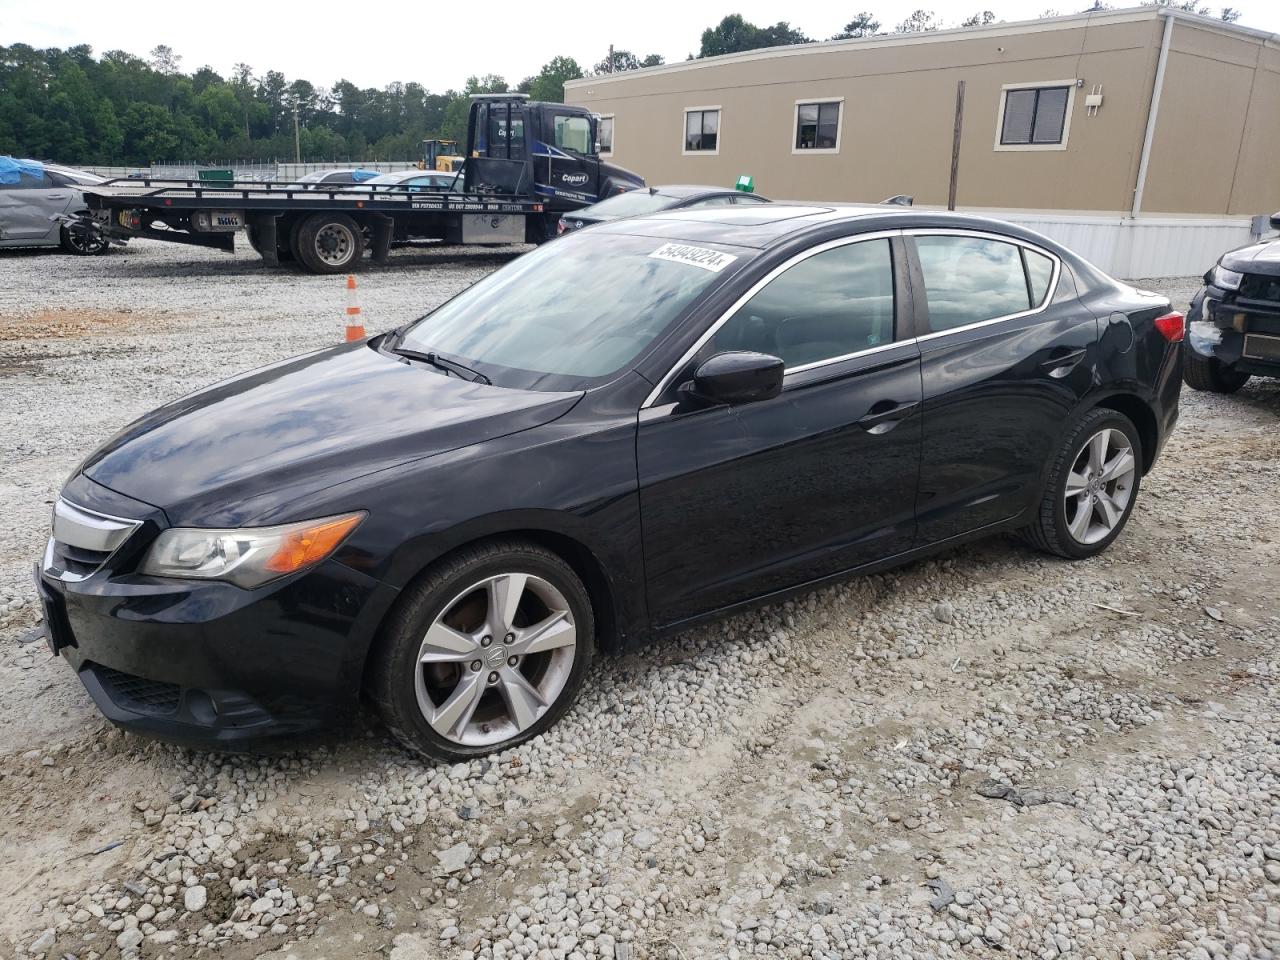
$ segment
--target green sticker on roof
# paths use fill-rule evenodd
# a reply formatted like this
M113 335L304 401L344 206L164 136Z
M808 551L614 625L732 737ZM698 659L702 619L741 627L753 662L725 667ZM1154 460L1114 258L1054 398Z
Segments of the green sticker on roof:
M695 266L718 274L738 257L712 249L685 244L667 243L652 252L649 257Z

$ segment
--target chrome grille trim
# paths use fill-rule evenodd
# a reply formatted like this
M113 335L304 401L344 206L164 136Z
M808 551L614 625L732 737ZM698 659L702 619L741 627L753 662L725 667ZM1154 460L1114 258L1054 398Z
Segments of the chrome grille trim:
M141 525L142 521L103 514L77 506L60 497L53 510L52 535L46 548L43 567L46 574L54 578L66 581L81 581L96 573ZM63 547L69 548L77 554L73 563Z

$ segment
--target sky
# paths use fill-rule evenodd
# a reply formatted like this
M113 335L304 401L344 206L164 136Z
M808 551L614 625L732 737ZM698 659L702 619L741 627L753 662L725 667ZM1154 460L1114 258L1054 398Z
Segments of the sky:
M325 0L247 4L233 0L194 0L133 6L95 0L63 0L55 4L16 0L0 0L0 44L23 42L36 47L91 45L97 55L116 48L145 57L156 44L167 44L180 56L185 73L208 64L226 77L236 62L247 62L259 75L270 69L326 87L343 78L363 87L382 87L393 81L417 81L433 92L461 88L469 75L501 74L513 85L556 55L572 56L586 69L605 58L610 43L640 55L659 52L670 63L697 51L702 30L735 11L760 26L784 19L816 40L831 37L860 10L869 9L887 31L919 7L934 11L947 27L988 8L1002 21L1035 19L1048 8L1068 14L1088 5L1091 0L855 0L848 4L754 0L647 0L639 6L583 0L524 1L488 0L482 6L470 0L392 0L363 4ZM1280 0L1229 0L1242 13L1241 24L1280 34ZM1204 0L1216 10L1223 0Z

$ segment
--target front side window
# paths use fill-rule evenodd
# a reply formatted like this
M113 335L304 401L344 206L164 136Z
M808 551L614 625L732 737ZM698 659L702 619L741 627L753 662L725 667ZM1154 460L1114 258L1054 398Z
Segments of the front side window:
M592 153L591 125L589 118L582 116L555 116L554 121L554 133L555 145L560 148L585 155Z
M696 109L685 111L685 152L717 152L720 115L720 109Z
M711 342L711 353L730 351L755 351L782 358L788 370L845 356L893 342L894 334L894 296L892 258L887 238L846 244L812 255L779 274L749 300L716 332Z
M746 249L697 246L638 236L571 234L523 256L480 281L413 325L396 346L421 352L434 351L459 360L484 372L499 386L555 390L579 388L586 381L617 373L659 337L700 294L727 278L755 252Z
M599 119L598 124L598 137L599 153L603 155L613 153L613 140L614 120L614 116L604 116Z
M795 150L837 150L841 106L840 102L817 102L797 104L797 113Z
M1063 143L1070 87L1061 86L1006 90L1000 140L1001 145L1053 145Z
M1030 285L1020 248L1017 244L977 237L953 236L920 236L915 238L926 293L930 330L939 332L1027 311L1033 306L1031 288L1038 283L1047 294L1047 282L1038 268ZM1034 254L1047 262L1052 274L1052 261Z

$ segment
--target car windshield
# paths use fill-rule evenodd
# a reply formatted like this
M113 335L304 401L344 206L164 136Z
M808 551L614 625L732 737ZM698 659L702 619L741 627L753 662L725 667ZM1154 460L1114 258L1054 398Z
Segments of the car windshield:
M478 369L498 385L546 390L579 389L589 381L615 374L639 356L700 296L744 264L753 251L735 247L696 245L628 235L582 236L569 236L523 256L455 297L411 326L391 349L438 353Z
M681 198L652 193L647 190L641 189L613 196L579 211L579 215L585 218L599 218L604 219L633 217L655 212L674 206Z

